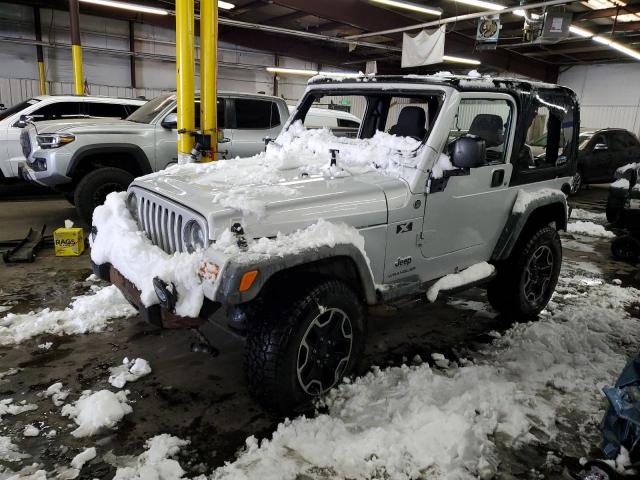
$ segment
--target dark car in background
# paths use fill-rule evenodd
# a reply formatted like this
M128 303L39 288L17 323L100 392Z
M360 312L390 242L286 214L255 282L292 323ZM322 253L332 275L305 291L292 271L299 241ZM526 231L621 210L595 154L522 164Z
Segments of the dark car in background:
M585 184L602 183L610 183L614 181L616 170L625 165L640 161L640 142L635 135L624 129L609 128L590 132L581 132L579 139L579 150L577 171L574 180L574 194Z

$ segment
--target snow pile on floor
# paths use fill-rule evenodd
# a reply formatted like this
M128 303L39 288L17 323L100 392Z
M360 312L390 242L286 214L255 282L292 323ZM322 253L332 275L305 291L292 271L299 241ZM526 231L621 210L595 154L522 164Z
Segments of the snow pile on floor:
M6 346L20 343L28 339L42 334L69 335L100 331L104 330L109 320L116 318L133 316L137 312L129 304L115 286L101 287L92 287L93 293L76 297L70 306L63 310L52 310L48 308L38 312L32 312L25 314L14 314L10 313L0 320L0 345Z
M578 221L574 222L570 222L567 227L567 233L579 234L596 237L612 238L616 237L614 233L606 230L603 226L589 221Z
M146 451L137 457L132 464L122 467L118 467L115 475L114 480L137 480L148 479L175 480L183 478L185 472L177 461L171 458L179 452L180 448L188 444L189 442L167 434L160 434L148 440L145 445Z
M170 255L155 245L141 232L125 206L125 192L110 194L103 205L95 210L93 220L99 234L92 242L91 258L96 264L110 263L141 291L141 299L145 307L159 303L153 284L153 278L157 276L169 284L173 283L177 289L178 297L176 312L180 316L198 317L204 298L204 288L211 288L217 277L205 278L202 274L203 265L211 262L221 266L233 254L244 261L255 260L259 257L297 253L303 250L345 243L355 245L364 255L364 239L356 229L343 223L332 223L323 220L288 235L278 235L276 239L262 238L257 240L247 239L248 245L246 250L241 250L234 235L228 229L223 232L216 242L204 250L189 254L185 252Z
M578 425L590 424L597 434L595 415L602 407L601 387L614 381L640 338L640 320L630 317L625 309L640 298L640 291L607 284L595 279L581 279L572 271L564 270L554 302L550 303L548 311L538 322L517 325L479 352L469 354L472 360L442 371L432 369L428 365L395 367L374 371L332 391L327 401L329 413L310 419L301 417L281 424L270 439L259 442L252 437L247 440L245 450L237 460L213 472L215 480L252 478L287 480L326 473L333 478L454 478L458 479L489 478L500 470L500 452L516 449L527 443L538 443L549 449L568 431L575 431Z
M599 213L577 208L573 208L571 212L571 219L582 220L603 223L607 223L606 214L604 213Z
M133 382L151 373L151 368L148 362L144 359L138 358L130 360L125 356L121 365L109 369L111 374L108 380L110 384L116 388L123 388L127 382Z
M21 370L13 367L3 372L0 372L0 383L4 383L8 381L4 378L6 377L15 375Z
M0 436L0 461L13 462L18 462L26 458L30 457L30 455L22 453L16 445L12 443L11 438L7 436Z
M39 435L40 431L38 428L32 425L26 425L23 431L23 436L26 437L35 437Z
M38 409L37 405L33 404L28 404L24 402L20 404L13 404L13 398L8 398L0 400L0 422L4 415L17 415L28 411L32 411Z
M71 417L79 427L71 432L73 436L78 437L90 436L105 428L114 428L119 421L126 415L133 411L127 400L127 391L120 391L116 393L106 390L102 390L94 393L90 391L84 391L80 399L72 404L65 405L62 410L62 415Z
M427 290L427 298L432 304L436 300L438 295L441 290L451 290L475 282L482 280L492 275L495 270L494 266L486 262L481 262L465 269L458 273L446 275L438 280Z
M628 179L624 178L621 178L611 183L610 187L614 188L629 189L630 187L630 183Z
M47 388L47 389L44 393L44 397L51 397L52 401L55 406L59 406L63 405L70 392L67 390L63 389L63 384L60 382L56 382Z

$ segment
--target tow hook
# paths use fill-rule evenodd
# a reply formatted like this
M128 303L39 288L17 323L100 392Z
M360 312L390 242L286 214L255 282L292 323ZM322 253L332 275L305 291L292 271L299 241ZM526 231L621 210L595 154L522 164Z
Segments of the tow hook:
M195 353L203 353L216 357L221 353L215 346L214 347L208 339L200 330L196 328L192 328L191 330L193 334L197 337L197 341L191 344L191 351Z
M175 285L171 282L170 286L164 281L158 277L153 277L153 284L155 292L162 306L166 308L170 312L174 312L175 306L177 302L177 297L178 297Z

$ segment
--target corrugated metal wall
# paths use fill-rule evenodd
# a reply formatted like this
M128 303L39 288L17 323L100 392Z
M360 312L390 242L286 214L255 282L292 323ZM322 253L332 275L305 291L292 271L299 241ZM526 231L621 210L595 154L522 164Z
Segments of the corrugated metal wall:
M32 97L39 95L39 81L30 79L20 79L0 78L0 102L8 106L15 104ZM101 85L89 84L89 91L92 95L124 97L131 98L141 96L150 99L164 92L170 90L140 88L134 89L127 87L120 87ZM47 82L47 86L49 94L73 94L73 84L69 82Z
M627 64L614 64L579 66L573 67L560 74L558 82L573 89L578 97L581 109L581 129L592 130L611 127L624 128L640 136L640 66L637 62Z

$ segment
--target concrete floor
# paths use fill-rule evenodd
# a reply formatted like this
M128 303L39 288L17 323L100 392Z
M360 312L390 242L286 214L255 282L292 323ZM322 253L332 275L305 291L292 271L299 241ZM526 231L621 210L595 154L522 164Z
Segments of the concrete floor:
M115 320L107 333L64 337L44 336L25 342L17 348L0 348L0 372L16 366L22 370L0 385L0 399L15 395L39 405L38 410L3 419L4 435L21 431L25 425L38 421L61 432L55 440L38 437L21 439L20 447L50 471L57 465L68 465L71 458L89 444L71 436L67 418L59 416L59 409L37 395L58 380L77 394L82 390L107 388L108 368L121 363L123 357L144 357L153 366L152 374L128 386L129 398L137 402L131 415L126 416L117 430L92 438L89 442L117 455L138 454L145 440L159 433L169 433L191 441L182 463L192 475L202 463L207 472L233 457L248 436L268 437L280 420L267 415L247 394L243 370L243 342L226 334L215 325L206 326L205 332L222 353L216 358L190 351L191 332L154 329L136 317L128 320ZM419 354L425 360L434 352L446 353L447 358L455 358L457 353L492 340L487 332L507 329L512 322L500 317L490 317L465 305L466 301L485 301L484 292L475 288L459 297L462 302L428 304L416 302L372 312L369 322L370 334L363 371L374 365L398 364ZM89 289L84 279L90 274L89 256L56 258L49 247L41 251L33 264L0 265L0 304L13 303L13 313L46 307L64 308L73 296ZM48 225L50 229L61 225L66 218L75 219L73 207L63 200L53 198L29 199L0 202L1 239L18 238L31 226ZM608 243L601 239L594 254L565 249L567 261L582 261L587 257L612 276L636 275L637 270L609 260ZM580 207L596 211L604 211L604 189L589 189L571 201ZM93 462L82 471L82 478L104 478L113 474L116 468L104 462ZM516 477L527 470L527 465L514 465L510 473ZM53 342L52 349L43 351L36 346L47 341ZM538 452L543 463L545 453Z

